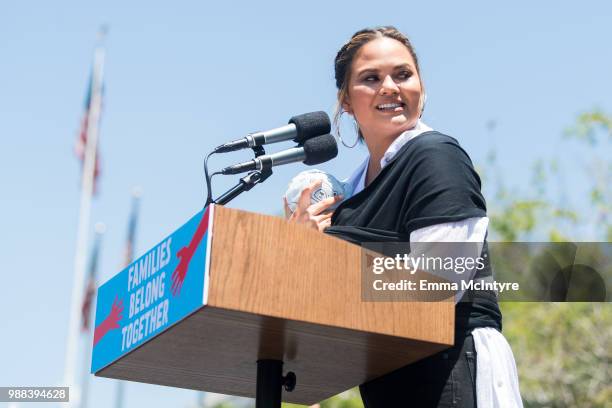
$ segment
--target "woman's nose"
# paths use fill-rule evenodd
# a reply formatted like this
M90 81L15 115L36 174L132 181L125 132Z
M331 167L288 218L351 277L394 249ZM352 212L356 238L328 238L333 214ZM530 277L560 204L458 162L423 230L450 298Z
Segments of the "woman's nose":
M399 93L399 89L397 85L390 75L387 75L384 79L381 86L380 93L382 95L397 94Z

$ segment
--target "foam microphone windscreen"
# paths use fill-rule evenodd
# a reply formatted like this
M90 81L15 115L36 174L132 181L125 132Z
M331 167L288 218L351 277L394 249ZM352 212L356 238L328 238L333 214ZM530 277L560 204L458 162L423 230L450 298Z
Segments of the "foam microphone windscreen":
M304 151L306 157L303 161L304 164L311 165L319 164L330 160L336 157L338 153L337 143L334 137L330 133L322 136L318 136L305 141L303 145Z
M290 119L288 123L296 125L297 135L293 140L297 143L301 144L305 142L305 141L314 137L330 133L331 127L329 116L324 111L318 111L295 116Z

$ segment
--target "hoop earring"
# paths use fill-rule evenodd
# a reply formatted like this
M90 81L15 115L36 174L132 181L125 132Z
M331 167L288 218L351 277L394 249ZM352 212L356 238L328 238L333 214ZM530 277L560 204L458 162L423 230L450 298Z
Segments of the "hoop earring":
M356 126L357 130L357 137L355 141L352 145L349 145L345 143L341 136L340 129L340 124L338 123L338 125L336 127L337 134L340 141L344 146L350 149L354 148L359 142L360 138L359 137L358 126ZM347 112L343 110L340 115L338 119L338 121L339 122L341 121L342 115Z

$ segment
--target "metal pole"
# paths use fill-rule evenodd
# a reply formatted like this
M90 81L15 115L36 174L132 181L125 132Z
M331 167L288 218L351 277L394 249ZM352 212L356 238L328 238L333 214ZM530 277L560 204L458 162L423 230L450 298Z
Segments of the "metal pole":
M256 394L256 408L281 408L281 397L283 380L282 375L282 370L283 362L278 360L257 360L257 367Z
M88 236L92 196L93 192L98 130L98 124L101 106L101 87L105 54L103 47L99 46L95 49L91 86L91 105L88 113L87 136L84 159L76 246L74 262L74 274L70 308L70 316L67 335L67 341L64 370L64 385L73 388L78 400L78 392L75 385L75 365L79 335L80 308L82 301L82 292L84 281L87 254Z
M95 322L91 318L95 309L95 296L91 301L93 306L89 311L89 316L90 326L85 335L85 350L82 371L80 402L80 408L87 408L88 402L88 395L90 375L91 359L93 336L93 325ZM94 245L96 251L100 252L102 243L101 242L106 229L105 225L100 222L95 225L95 231L96 235L95 239L96 243ZM99 262L99 257L94 254L92 256L92 262L97 263ZM98 269L96 264L89 266L92 268Z
M142 187L137 186L132 189L132 198L129 222L128 227L128 234L126 242L125 254L123 267L127 267L131 263L132 263L135 251L136 231L139 213L140 198L142 194ZM117 380L115 406L115 408L122 408L123 406L125 389L125 384L123 380Z

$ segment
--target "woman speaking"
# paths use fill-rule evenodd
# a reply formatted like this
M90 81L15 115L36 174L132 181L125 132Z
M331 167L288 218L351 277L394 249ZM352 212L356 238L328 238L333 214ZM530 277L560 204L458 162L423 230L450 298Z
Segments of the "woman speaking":
M335 59L335 77L338 94L336 121L345 113L355 120L358 130L353 143L346 143L347 135L339 135L346 147L355 146L360 140L366 144L369 156L348 180L350 196L338 196L312 204L309 197L318 184L314 183L302 191L294 212L286 211L289 220L302 223L355 243L374 242L410 242L411 247L428 242L478 242L476 257L487 252L486 237L488 223L485 201L480 190L480 180L468 156L455 139L431 129L420 120L425 102L425 92L416 54L408 38L392 26L360 30L340 49ZM459 293L456 299L455 345L451 348L361 385L360 390L365 407L522 407L515 364L511 349L501 333L502 319L495 292L480 291L469 294ZM470 279L485 279L492 274L488 264L483 270L471 271Z

